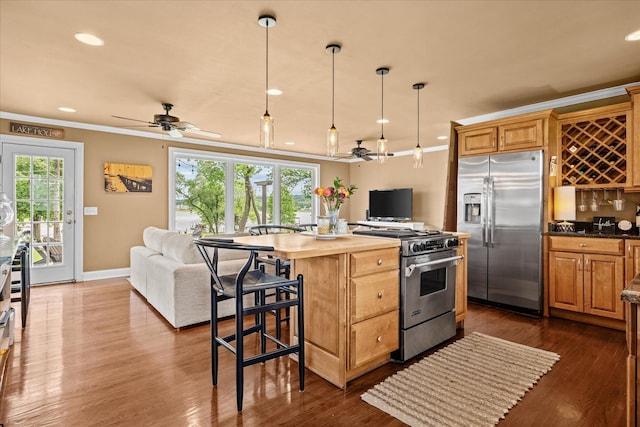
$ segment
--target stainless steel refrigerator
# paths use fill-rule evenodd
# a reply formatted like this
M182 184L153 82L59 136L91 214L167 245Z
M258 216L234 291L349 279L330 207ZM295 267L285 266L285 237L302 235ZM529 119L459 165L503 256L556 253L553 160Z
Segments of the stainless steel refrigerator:
M543 283L542 264L543 200L543 151L538 151L522 152L460 158L458 165L458 208L457 231L471 233L468 248L468 296L473 299L519 308L529 312L541 313Z

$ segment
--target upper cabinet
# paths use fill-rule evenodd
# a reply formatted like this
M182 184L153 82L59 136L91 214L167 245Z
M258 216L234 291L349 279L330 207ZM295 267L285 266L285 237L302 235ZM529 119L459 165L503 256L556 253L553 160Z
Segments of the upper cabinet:
M560 145L559 149L561 180L562 185L573 185L578 187L595 188L624 188L633 186L631 168L633 145L631 141L632 106L630 102L611 106L603 107L561 115L558 120Z
M478 124L457 127L459 156L465 156L494 153L498 152L519 151L544 148L549 144L549 126L555 124L555 114L550 110L535 113Z
M628 87L627 91L631 97L632 107L632 121L631 142L628 147L628 157L631 161L631 163L628 167L631 175L629 180L634 189L640 191L640 86Z

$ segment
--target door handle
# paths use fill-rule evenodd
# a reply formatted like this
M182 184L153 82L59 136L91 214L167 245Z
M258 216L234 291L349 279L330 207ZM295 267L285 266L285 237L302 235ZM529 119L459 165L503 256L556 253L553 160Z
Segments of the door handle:
M488 198L489 202L488 204L490 208L489 215L488 223L489 227L489 246L494 248L495 239L494 241L495 227L495 201L494 192L495 188L494 183L494 178L490 177L492 178L488 178L488 184L489 182L488 191Z
M73 220L71 219L67 219L66 222L68 224L72 224L73 222Z
M465 257L462 255L459 255L451 257L429 261L423 263L415 264L408 265L405 269L405 277L410 277L414 270L421 267L441 264L445 264L452 261L457 261L462 259Z
M488 177L484 177L483 179L481 201L481 238L482 246L488 246L487 241L487 220L488 198Z
M70 215L74 212L73 211L69 209L69 210L66 211L67 216L68 215Z

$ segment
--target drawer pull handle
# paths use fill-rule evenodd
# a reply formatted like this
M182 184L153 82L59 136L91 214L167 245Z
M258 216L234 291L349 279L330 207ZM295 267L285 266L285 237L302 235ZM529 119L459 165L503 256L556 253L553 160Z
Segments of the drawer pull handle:
M382 336L380 336L377 338L377 342L381 342L382 340Z
M378 259L377 263L378 265L382 265L382 259Z
M380 291L379 293L378 291L377 297L380 299L382 299L383 295L382 291Z
M586 247L587 245L583 243L581 243L580 242L579 247Z

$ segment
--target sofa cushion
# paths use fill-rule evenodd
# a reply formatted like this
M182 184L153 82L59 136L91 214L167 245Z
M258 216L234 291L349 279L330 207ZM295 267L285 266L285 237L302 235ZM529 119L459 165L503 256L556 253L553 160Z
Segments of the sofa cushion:
M143 241L145 246L158 252L162 253L162 242L164 238L170 235L177 233L155 227L146 227L143 232Z
M188 264L205 263L195 244L192 236L184 234L173 233L173 234L166 236L162 241L162 251L163 255L184 264Z

